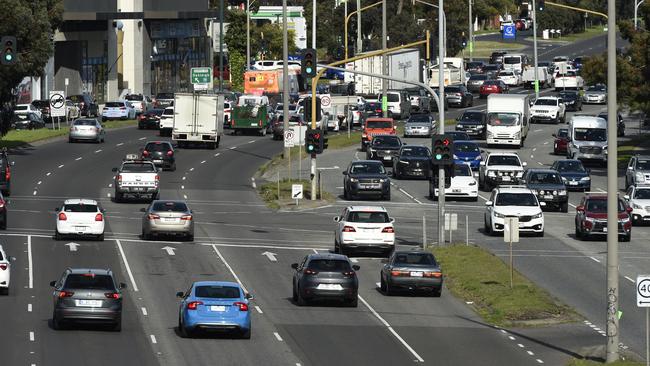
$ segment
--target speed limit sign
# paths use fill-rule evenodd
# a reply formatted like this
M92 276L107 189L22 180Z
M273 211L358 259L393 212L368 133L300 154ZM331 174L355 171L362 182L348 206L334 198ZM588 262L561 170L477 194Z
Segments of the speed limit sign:
M636 280L637 304L638 307L650 307L650 275L639 275Z
M326 95L321 97L321 106L326 107L330 106L331 102L331 97Z

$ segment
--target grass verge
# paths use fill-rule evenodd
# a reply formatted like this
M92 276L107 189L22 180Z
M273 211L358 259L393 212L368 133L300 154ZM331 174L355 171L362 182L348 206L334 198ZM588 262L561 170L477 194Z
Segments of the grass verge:
M537 325L578 320L578 316L568 307L559 303L548 293L540 288L516 271L514 272L513 289L510 288L510 268L504 261L478 246L453 245L432 249L440 263L445 274L445 281L448 288L454 295L467 302L473 302L473 306L481 317L487 322L499 326L508 326Z
M585 30L585 32L568 34L554 40L558 40L568 42L574 42L592 38L602 35L608 34L603 30L605 26L596 26L594 27L590 27Z
M619 168L624 168L627 164L631 156L635 154L643 154L648 153L648 150L650 150L650 141L647 137L647 135L638 135L620 143L617 150L618 154L617 160Z
M572 359L566 366L592 366L601 365L605 362L600 362L588 360ZM643 366L646 364L641 362L629 361L617 361L612 363L606 364L612 366Z
M60 136L65 136L69 134L69 129L67 125L62 125L60 129L53 130L45 128L33 130L10 130L0 141L0 148L4 147L9 148L14 148L23 146L33 142L44 140ZM129 126L134 126L137 124L137 120L125 120L123 121L107 121L103 123L107 130Z
M476 40L474 44L473 57L480 58L487 58L496 50L502 50L513 51L522 49L526 46L523 44L509 42L487 41ZM463 53L459 53L456 57L460 57ZM465 53L469 53L466 50Z
M303 198L299 204L303 204L307 205L311 199L311 184L309 180L295 180L283 179L279 182L268 182L259 187L259 193L263 201L271 208L277 209L283 206L293 205L295 208L295 200L291 198L293 184L302 184L303 188ZM321 192L321 200L332 200L333 196L327 192Z

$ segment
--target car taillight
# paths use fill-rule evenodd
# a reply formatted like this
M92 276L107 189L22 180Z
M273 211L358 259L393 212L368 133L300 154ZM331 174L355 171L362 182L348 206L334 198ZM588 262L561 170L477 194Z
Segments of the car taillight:
M386 228L382 229L382 233L394 233L394 228L392 227L384 227Z
M83 108L85 104L85 102L80 102L79 105L80 108Z
M144 157L145 157L149 156L149 152L147 150L143 150L142 155Z
M203 305L203 302L201 301L192 301L187 304L187 309L190 310L196 310L198 306L199 305Z
M173 152L174 151L170 150L167 152L167 156L171 157L172 155L173 157Z
M119 183L123 182L122 181L122 176L120 173L117 177L118 184Z
M352 277L356 275L357 274L353 271L345 271L347 272L343 272L343 275L348 277Z
M106 298L111 299L119 299L121 298L121 294L114 292L109 292L104 294Z
M356 232L355 228L351 226L344 226L343 231L344 232Z
M318 272L308 268L304 270L304 274L309 275L314 275L318 274Z
M191 221L192 219L192 215L183 215L181 218L181 220L187 221Z
M248 311L249 309L249 308L248 304L241 302L236 302L232 305L238 307L240 311Z
M434 271L432 272L424 272L423 276L425 277L429 277L438 278L442 277L442 273L440 272Z
M126 110L126 107L121 107L118 109L122 110Z
M103 214L99 213L97 213L95 217L95 221L103 221Z
M138 119L143 120L147 119L145 118L147 117L143 114L139 116Z
M235 123L235 120L233 119L230 120L231 127L234 127Z
M156 183L158 183L160 179L160 176L158 175L156 175L155 178Z
M9 181L11 177L11 170L9 166L7 166L5 173L5 177L6 181Z
M0 265L0 270L6 270L8 267L8 265L3 263L1 264Z
M396 277L402 276L406 276L410 274L408 273L410 272L406 271L392 270L391 272L391 276Z
M160 216L155 214L148 214L147 217L150 220L160 219Z
M589 229L591 229L593 227L593 223L590 221L585 221L584 224L585 227Z
M262 120L259 120L258 122L258 126L261 127L262 125Z
M64 212L60 212L58 215L58 220L63 221L67 220L67 217L65 213Z
M72 297L74 294L74 292L68 291L59 291L58 296L59 298Z

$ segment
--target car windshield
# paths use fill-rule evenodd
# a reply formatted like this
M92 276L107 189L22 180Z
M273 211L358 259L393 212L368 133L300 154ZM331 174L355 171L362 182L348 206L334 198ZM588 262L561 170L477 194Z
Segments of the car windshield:
M195 296L198 297L205 298L228 299L236 299L241 297L239 288L231 286L223 286L211 285L209 286L204 285L195 287Z
M639 170L650 170L650 160L642 160L638 159L636 163L636 169Z
M26 105L17 105L15 108L15 110L20 111L28 110L28 106Z
M454 172L455 176L472 176L472 174L470 166L466 164L455 164L454 167Z
M435 258L432 254L428 253L396 253L394 261L394 265L420 265L437 266Z
M495 206L536 206L538 205L537 201L532 193L499 193L496 198Z
M153 109L148 111L147 114L152 115L154 115L159 116L163 114L164 110L162 109Z
M85 204L80 203L76 204L65 204L63 208L63 211L67 212L80 213L91 213L98 212L98 210L97 205L91 204Z
M164 201L161 201L153 203L151 211L161 212L159 211L168 212L187 212L188 210L187 206L184 202Z
M577 99L577 93L566 92L563 92L559 93L559 95L561 98L570 100Z
M500 69L501 68L497 65L488 65L484 67L484 70L489 71L495 71Z
M105 107L110 108L117 108L124 107L124 103L120 102L107 102L105 105Z
M92 119L81 119L74 121L73 125L74 124L76 126L96 126L96 120Z
M145 146L145 150L147 151L154 152L165 152L171 150L171 146L167 143L150 143Z
M607 133L606 129L596 128L574 128L574 134L573 139L577 141L591 141L602 142L607 141Z
M319 272L347 272L351 271L350 263L346 260L320 259L317 259L309 261L308 268Z
M604 92L606 91L606 87L603 85L597 85L595 86L591 86L587 87L586 91L591 92L596 91L600 91Z
M499 76L513 76L514 74L513 72L509 71L501 71L499 74Z
M518 157L517 156L507 155L497 155L495 156L493 155L489 157L487 165L495 165L516 166L520 166L520 162Z
M535 105L558 106L556 105L558 104L556 99L537 99L534 104Z
M169 109L165 109L163 113L163 115L169 116L173 116L174 114L174 109L170 108Z
M79 289L98 290L102 290L115 291L115 285L111 276L107 275L97 275L93 273L86 273L82 274L69 274L66 278L64 286L65 289Z
M580 161L560 161L555 165L557 170L560 172L567 172L565 173L574 172L585 173L586 171L583 165Z
M481 151L480 150L477 144L473 143L463 143L455 142L454 144L455 150L461 152L465 153L474 152L478 153Z
M460 121L475 121L480 122L482 119L483 114L480 112L464 112L460 119Z
M143 101L144 99L143 95L131 94L125 96L125 99L131 101Z
M355 174L385 174L385 170L383 166L384 165L376 164L353 164L350 169L350 173Z
M390 121L367 121L367 126L365 126L369 129L389 129L393 127L393 123Z
M380 146L397 147L400 145L400 141L397 137L389 136L375 136L372 141L372 145L375 146Z
M650 189L637 189L635 192L633 199L639 199L650 200Z
M156 99L174 99L174 94L172 93L159 93L156 95Z
M521 58L519 57L504 57L503 60L504 63L507 64L516 64L521 63Z
M353 211L348 214L346 221L350 222L371 223L388 223L390 220L386 212L375 212L357 211Z
M515 126L519 125L519 114L513 113L488 113L488 124L491 126Z
M445 92L452 93L461 93L461 91L460 87L454 86L450 86L445 88Z
M297 123L301 123L302 121L301 117L296 115L292 115L294 116L290 116L289 121L290 122ZM282 117L284 116L280 116L283 121Z
M425 114L414 114L409 117L407 123L427 123L427 124L431 123L431 118L429 115Z
M528 183L537 184L562 184L561 177L557 174L553 172L540 172L538 173L533 173L529 175Z
M483 74L475 74L470 77L470 81L483 81L488 79L488 76Z
M365 105L365 111L368 111L381 110L381 104L379 103L374 102L370 102Z
M410 147L406 147L402 148L401 152L401 156L406 157L429 157L430 155L429 150L427 147L419 146L408 146Z
M607 213L607 199L589 199L586 203L586 211L594 213ZM625 208L622 201L618 200L618 212L624 212Z
M387 101L390 102L399 102L399 94L395 93L387 93ZM380 101L382 97L381 93L378 97L378 98Z
M568 129L559 129L556 135L557 137L564 138L568 137Z
M483 63L481 62L470 62L467 64L467 68L478 68L483 66Z
M126 163L121 166L122 167L121 171L127 173L139 173L152 172L156 172L156 169L153 163Z

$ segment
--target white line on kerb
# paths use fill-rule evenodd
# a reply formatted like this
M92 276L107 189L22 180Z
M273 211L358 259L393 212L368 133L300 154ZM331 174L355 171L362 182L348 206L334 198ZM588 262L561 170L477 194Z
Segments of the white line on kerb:
M119 143L117 144L115 145L117 146L121 146L125 143Z
M282 337L278 334L280 333L275 332L273 333L276 339L281 342L283 341Z
M259 306L255 306L256 311L261 314L263 314L263 312Z
M62 164L57 167L60 168L64 167L64 164Z
M28 284L30 289L34 288L33 287L33 263L32 250L31 235L28 235L27 238L28 261Z
M359 300L370 310L373 315L378 318L383 325L387 327L387 328L398 340L419 362L424 362L423 358L395 331L389 323L378 314L362 296L358 295Z
M241 286L245 293L248 293L248 291L239 278L227 261L225 259L221 253L217 248L216 245L213 244L211 245L213 249L219 257L220 259L231 273L235 279L237 283Z
M133 290L136 292L140 291L139 290L136 283L130 267L122 246L120 240L116 239L116 242L123 261L127 270L127 273L129 277L133 287Z
M157 341L155 335L151 334L150 337L151 341L153 344L157 344Z
M32 312L32 305L30 302L27 307L27 311L30 312Z
M147 316L148 314L147 309L145 307L141 307L141 310L144 316Z
M35 340L35 335L33 331L30 331L29 334L29 340L32 342L36 341Z
M49 172L45 174L47 175L45 176L50 176L51 174L51 172Z
M588 257L598 263L602 262L601 261L594 257Z
M635 283L635 280L627 276L624 276L626 279L633 283Z

